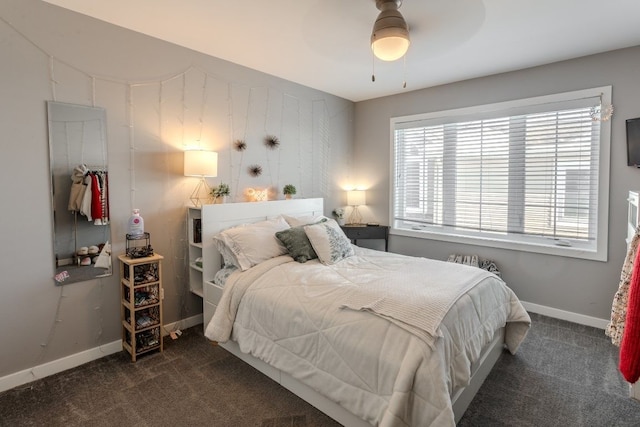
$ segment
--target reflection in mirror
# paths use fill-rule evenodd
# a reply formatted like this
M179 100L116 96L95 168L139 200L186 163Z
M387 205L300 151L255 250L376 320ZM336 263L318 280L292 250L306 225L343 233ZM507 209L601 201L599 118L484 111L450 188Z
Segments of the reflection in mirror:
M111 275L112 271L109 218L106 125L106 114L104 109L79 105L47 101L48 118L53 226L53 240L56 270L54 279L57 284L73 283Z

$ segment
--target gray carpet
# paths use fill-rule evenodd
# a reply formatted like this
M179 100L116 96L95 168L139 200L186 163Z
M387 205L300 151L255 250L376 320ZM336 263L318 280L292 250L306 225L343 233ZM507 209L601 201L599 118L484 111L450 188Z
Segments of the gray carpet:
M211 345L203 338L200 326L187 330L177 342L167 338L165 353L151 353L133 364L124 353L115 354L73 369L0 394L0 426L225 426L292 427L337 426L332 420L222 349ZM640 403L627 398L628 387L617 371L617 348L612 346L600 330L556 320L533 314L533 328L517 355L503 354L461 421L459 426L640 426Z
M640 426L640 402L628 398L629 387L617 369L619 349L613 346L602 330L537 315L531 314L533 323L530 332L515 356L503 354L467 410L458 426L582 426L586 427L615 426Z

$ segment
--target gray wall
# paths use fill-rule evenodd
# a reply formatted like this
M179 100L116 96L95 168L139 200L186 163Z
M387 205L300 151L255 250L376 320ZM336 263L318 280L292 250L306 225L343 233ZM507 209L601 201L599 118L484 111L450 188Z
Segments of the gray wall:
M371 186L367 196L367 207L363 212L366 219L389 223L389 170L390 136L389 119L393 117L472 106L601 86L612 85L612 102L615 108L612 120L608 262L601 262L450 243L391 235L390 250L407 254L443 259L452 253L473 254L496 260L507 283L523 301L602 319L609 319L612 299L617 287L621 268L626 251L626 200L628 189L640 189L640 171L626 166L626 149L625 120L640 116L640 47L636 47L528 69L357 103L356 108L356 127L355 160L359 180Z
M117 274L110 278L55 287L45 100L105 107L107 114L111 220L114 258L125 251L126 222L133 208L140 208L155 251L164 255L165 323L169 323L200 314L201 300L187 292L187 274L185 230L185 206L198 180L182 176L183 151L194 144L219 152L219 176L208 180L212 186L222 181L231 184L233 197L239 198L246 187L296 185L299 197L325 197L327 213L344 202L339 186L350 179L352 151L354 103L170 44L34 0L3 0L0 4L0 136L1 151L0 164L2 211L0 257L0 377L108 343L120 339L119 283ZM268 133L280 137L280 150L268 150L261 141ZM261 164L264 174L252 179L245 170L251 163ZM245 139L249 148L242 154L232 149L234 139Z

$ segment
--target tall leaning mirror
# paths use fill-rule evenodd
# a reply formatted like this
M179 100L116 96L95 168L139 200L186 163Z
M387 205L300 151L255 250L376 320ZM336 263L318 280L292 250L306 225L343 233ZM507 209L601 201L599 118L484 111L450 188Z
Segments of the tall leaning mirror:
M110 244L109 193L106 129L106 111L101 108L49 101L47 103L49 139L53 228L53 242L55 269L54 282L59 285L95 279L112 275L111 248Z

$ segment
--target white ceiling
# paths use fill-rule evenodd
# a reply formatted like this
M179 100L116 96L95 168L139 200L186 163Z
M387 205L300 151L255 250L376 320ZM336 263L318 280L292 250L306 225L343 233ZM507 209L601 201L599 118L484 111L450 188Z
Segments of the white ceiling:
M375 60L375 83L371 79L373 61L369 44L371 28L378 13L373 0L44 0L50 3L210 55L354 101L359 101L426 87L529 67L640 44L640 0L404 0L400 10L410 27L411 45L406 57L406 72L402 60L390 63ZM401 88L406 75L407 89Z

